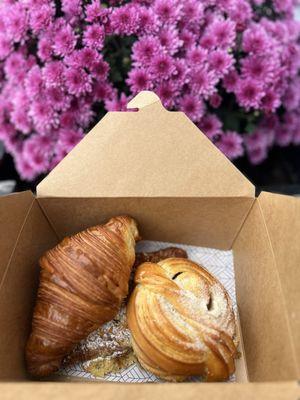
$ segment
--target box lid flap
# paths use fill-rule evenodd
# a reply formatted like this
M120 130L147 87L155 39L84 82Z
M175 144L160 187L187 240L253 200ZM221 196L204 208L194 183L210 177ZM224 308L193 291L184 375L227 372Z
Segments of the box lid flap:
M34 199L33 194L29 191L11 194L4 196L0 196L0 252L1 256L0 261L0 289L1 287L1 283L6 271L7 266L14 248L21 229Z
M271 244L281 284L281 288L283 293L290 331L292 339L295 356L295 361L299 377L300 377L300 289L299 291L300 280L300 199L294 197L262 192L259 197L258 200L263 213Z
M254 197L254 187L187 117L181 112L170 112L164 109L159 99L154 93L145 91L140 93L128 103L128 108L139 109L135 112L109 112L36 188L38 196L82 197L153 196L247 196Z

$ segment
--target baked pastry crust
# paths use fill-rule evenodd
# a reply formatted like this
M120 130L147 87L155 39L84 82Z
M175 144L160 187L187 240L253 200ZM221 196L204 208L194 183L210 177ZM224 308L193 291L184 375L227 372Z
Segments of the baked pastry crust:
M235 369L234 359L237 355L236 323L231 301L225 289L220 282L201 266L187 259L171 258L155 263L145 263L139 266L135 275L136 286L130 298L127 308L127 318L132 337L133 348L138 360L145 369L166 380L177 381L185 380L188 376L202 376L205 381L223 381L228 379Z
M128 284L131 271L135 258L135 242L139 239L139 235L136 223L132 218L125 216L111 218L108 223L89 228L73 236L66 238L58 245L44 254L40 260L40 281L32 325L32 331L26 347L26 357L28 370L31 375L42 377L55 372L60 366L63 358L73 349L75 345L97 328L115 316L128 292Z

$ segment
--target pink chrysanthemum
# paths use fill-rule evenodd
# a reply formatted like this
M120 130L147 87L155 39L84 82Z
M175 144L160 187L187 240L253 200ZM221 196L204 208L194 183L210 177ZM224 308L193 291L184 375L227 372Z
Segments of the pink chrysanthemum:
M143 37L134 43L133 48L133 53L132 57L135 62L135 63L140 64L149 63L152 59L158 52L161 48L159 39L155 37Z
M28 20L26 10L22 4L18 3L14 3L8 8L5 20L6 20L6 27L8 36L12 38L16 42L21 41L24 37L28 28Z
M157 54L159 55L155 55L151 61L150 66L150 70L153 75L154 79L159 79L157 80L163 79L170 78L175 69L174 66L174 62L171 56L170 56L166 54Z
M67 153L77 144L80 142L83 137L83 135L82 131L78 130L70 129L61 129L59 132L58 143L59 141L59 146L64 149Z
M2 60L6 58L11 51L13 47L12 45L12 41L4 34L0 32L0 60Z
M46 85L47 86L56 86L62 84L64 79L64 75L65 67L62 61L51 61L53 62L46 63L43 69L43 78Z
M269 57L259 56L255 55L255 56L252 55L242 60L242 76L247 77L260 81L265 84L272 82L274 75L274 67L272 62L273 60Z
M250 161L253 165L255 165L259 164L265 160L267 156L267 148L262 147L258 147L256 148L247 150L248 157Z
M37 131L43 134L48 131L57 124L58 120L56 114L52 105L48 100L49 99L40 98L32 103L29 110L29 114L33 121L35 127Z
M105 34L104 29L101 25L95 24L86 27L83 38L84 43L86 46L100 50L103 48Z
M39 39L38 46L38 53L37 53L40 59L45 62L50 60L53 54L52 41L51 41L49 36L48 35L44 35Z
M219 77L220 77L228 73L232 66L234 62L232 55L228 54L226 51L222 50L215 50L209 54L208 61L209 59L209 68L212 69L215 74Z
M53 86L51 87L50 87L45 91L45 95L48 100L53 107L54 110L64 111L64 110L68 109L68 108L70 104L70 99L66 94L64 90L61 87Z
M124 93L120 97L116 96L112 97L114 98L108 99L105 102L105 103L107 110L112 111L125 111L127 108L127 104L129 101L129 100Z
M280 97L273 88L270 88L265 91L265 94L261 101L261 105L263 110L267 113L272 113L276 111L280 106L281 105L281 101Z
M179 47L182 45L182 41L179 39L178 32L176 29L172 28L166 28L161 30L158 34L158 37L160 44L168 53L172 55L176 53L177 52Z
M32 125L28 114L28 110L25 108L17 108L12 111L11 115L11 119L17 129L23 132L23 134L29 134L32 129Z
M67 55L71 53L75 47L76 43L76 37L71 26L70 25L66 25L62 27L56 32L53 42L53 48L54 52L58 55L63 56Z
M257 109L260 107L261 101L265 94L261 83L250 78L244 79L239 79L235 93L237 98L238 103L247 110L251 108Z
M77 59L74 65L78 67L87 68L91 70L93 70L93 68L97 69L97 66L100 62L103 66L104 64L108 65L103 60L102 55L94 49L90 48L87 48L89 47L78 50L77 51ZM73 55L75 52L74 50Z
M50 25L54 16L55 12L54 6L51 3L47 4L43 4L39 7L34 7L30 14L30 26L33 32L36 34L43 30Z
M243 138L236 132L232 131L228 131L224 133L216 143L218 147L227 157L231 159L235 159L243 155L244 154L243 143Z
M26 94L27 94L29 98L33 98L39 95L41 92L43 81L41 68L39 66L35 65L30 70L27 74L27 76L25 80L25 86Z
M65 79L67 88L69 93L75 95L75 96L79 96L85 93L90 92L92 88L91 83L91 76L86 73L83 69L77 68L67 68L64 74Z
M263 27L257 24L254 24L244 32L243 36L242 47L245 52L259 54L264 54L270 47L270 39L267 34Z
M137 93L143 90L148 90L152 87L152 82L148 72L144 69L138 69L132 69L129 73L128 78L125 82L130 86L131 90L133 93Z
M100 18L102 11L102 7L99 1L100 0L92 0L92 2L91 3L86 5L85 7L85 11L86 17L87 22L94 22L99 18Z
M221 122L218 118L218 117L213 114L206 114L201 120L198 125L199 127L211 141L221 134L222 123Z
M101 79L106 79L108 75L109 69L109 64L102 59L99 59L99 61L95 62L93 66L90 69L92 75L96 80Z
M211 97L209 99L209 103L211 106L211 107L215 108L219 108L222 102L222 97L217 93L213 93Z
M209 71L206 67L202 67L202 68L195 69L190 72L191 86L192 92L196 94L202 95L205 99L209 98L216 90L216 85L218 81L218 77L212 72L214 71Z
M219 19L212 22L208 29L209 34L213 36L215 39L216 44L219 48L223 48L226 49L233 46L236 38L235 23L231 20L230 19L224 20L219 20Z
M110 19L111 27L112 31L118 34L126 34L128 35L133 34L137 31L139 27L138 20L138 14L136 8L129 4L124 5L117 8L113 9Z
M183 112L194 121L199 121L202 117L204 113L205 108L202 100L191 94L185 94L180 101L180 107Z
M205 5L200 2L196 2L192 0L187 0L183 3L182 12L183 18L189 23L196 22L194 23L199 23L204 17L204 6Z
M157 16L152 9L150 9L146 7L140 7L138 14L138 32L141 34L153 34L157 32L158 30L158 25L159 25Z
M176 97L177 93L176 91L176 87L172 81L173 80L167 80L169 81L164 81L159 84L156 88L155 91L156 93L160 98L164 107L171 108L174 106L174 100Z
M154 3L154 12L159 16L160 20L164 23L172 23L176 21L180 15L182 11L182 5L176 0L155 0Z
M194 47L193 47L187 51L187 55L186 57L188 62L191 63L193 64L191 65L196 65L200 66L204 64L208 59L208 50L200 46L196 46Z

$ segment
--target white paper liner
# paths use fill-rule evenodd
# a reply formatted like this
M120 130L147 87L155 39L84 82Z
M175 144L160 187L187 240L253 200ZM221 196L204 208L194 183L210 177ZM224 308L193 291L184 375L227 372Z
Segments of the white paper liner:
M235 311L237 308L236 303L235 280L233 260L233 255L232 251L225 251L221 250L180 244L152 241L142 241L137 244L136 252L153 252L170 246L180 247L186 251L189 259L202 265L222 283L231 297ZM82 364L80 363L60 370L58 374L62 376L81 378L92 380L108 381L112 382L131 383L162 382L159 378L145 370L138 364L134 364L123 370L117 373L107 374L104 378L96 377L85 371ZM190 381L200 381L202 380L194 376ZM234 375L230 379L230 383L235 381Z

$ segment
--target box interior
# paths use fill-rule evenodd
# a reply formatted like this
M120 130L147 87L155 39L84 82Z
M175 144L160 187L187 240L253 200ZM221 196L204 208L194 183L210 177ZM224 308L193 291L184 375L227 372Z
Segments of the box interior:
M1 328L0 341L0 379L5 380L23 380L27 378L24 361L24 348L29 332L39 273L38 260L42 253L53 246L64 237L92 225L102 223L114 215L128 214L136 218L140 226L143 239L181 243L227 250L233 248L236 279L237 300L241 325L241 338L244 343L245 353L237 365L237 380L241 382L247 380L255 382L287 380L296 375L294 363L290 356L291 348L284 306L281 300L282 293L278 276L275 272L271 246L258 201L250 197L220 198L213 197L205 198L147 198L130 198L44 198L32 199L24 220L13 251L2 279L0 294L0 324ZM278 330L283 333L274 340L270 340L270 335ZM6 243L15 242L16 237Z

